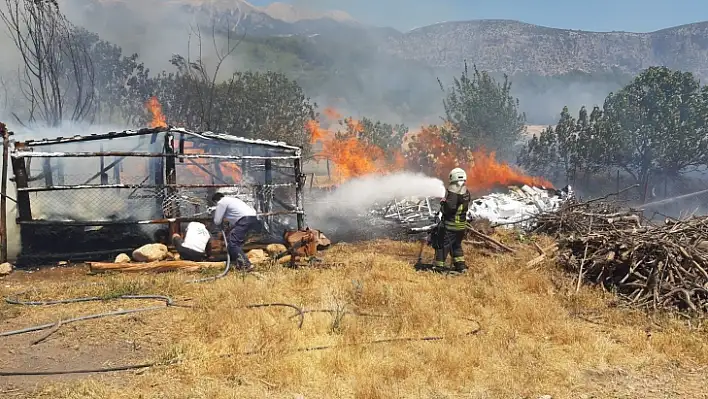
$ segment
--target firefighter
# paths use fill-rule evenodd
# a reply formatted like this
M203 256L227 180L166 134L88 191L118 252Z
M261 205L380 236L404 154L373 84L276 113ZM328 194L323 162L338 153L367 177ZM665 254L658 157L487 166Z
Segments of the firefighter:
M449 175L449 185L447 188L445 198L441 201L440 230L437 235L437 244L435 247L435 267L444 267L448 254L452 254L454 270L460 272L464 272L467 268L462 247L462 243L466 229L466 215L469 208L471 197L466 185L467 176L464 170L460 168L454 168Z

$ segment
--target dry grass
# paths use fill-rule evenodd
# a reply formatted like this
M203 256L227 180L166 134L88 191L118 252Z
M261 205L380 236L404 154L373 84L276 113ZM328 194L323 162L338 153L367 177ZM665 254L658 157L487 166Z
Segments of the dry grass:
M413 271L417 245L380 241L359 245L338 245L325 253L326 260L345 261L346 267L320 270L261 267L264 278L230 276L217 282L198 285L181 284L191 276L175 274L158 276L87 276L76 273L59 282L30 279L4 282L14 293L32 283L40 288L42 298L129 293L164 293L196 306L74 324L60 329L54 336L28 350L28 343L43 333L12 337L5 346L48 355L46 369L81 367L69 361L83 349L94 366L170 358L179 360L178 364L141 371L65 379L7 379L7 386L21 387L37 398L158 398L334 397L361 398L417 397L436 398L534 398L547 393L557 398L598 397L701 397L708 361L708 339L704 330L667 316L651 317L613 305L612 296L587 286L576 294L573 281L550 264L527 270L524 263L537 255L531 246L516 243L519 254L489 256L467 247L469 274L454 277ZM133 303L111 302L36 308L0 306L0 331L71 316L138 305ZM441 341L352 346L309 352L296 351L304 347L361 343L381 338L439 336L452 337ZM268 302L290 303L306 309L328 309L333 312L308 313L300 330L292 308L243 309L243 305ZM2 355L0 369L24 368ZM372 313L391 317L361 317L344 311ZM77 286L77 282L100 281L97 286ZM459 336L479 326L481 331L466 337Z

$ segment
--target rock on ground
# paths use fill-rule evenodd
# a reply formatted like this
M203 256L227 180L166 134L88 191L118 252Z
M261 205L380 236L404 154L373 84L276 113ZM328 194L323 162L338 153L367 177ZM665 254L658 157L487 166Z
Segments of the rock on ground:
M147 244L133 251L132 255L133 259L139 262L149 262L158 261L162 260L167 257L168 249L166 245L157 243L152 244Z
M267 254L261 249L253 249L247 253L247 256L250 262L254 264L260 263L266 261L268 258Z
M282 244L268 244L266 248L266 252L271 256L275 256L286 251L288 249Z
M7 262L6 263L0 264L0 276L2 276L9 275L13 270L13 265Z
M131 260L130 256L124 253L120 253L115 259L114 263L129 263Z

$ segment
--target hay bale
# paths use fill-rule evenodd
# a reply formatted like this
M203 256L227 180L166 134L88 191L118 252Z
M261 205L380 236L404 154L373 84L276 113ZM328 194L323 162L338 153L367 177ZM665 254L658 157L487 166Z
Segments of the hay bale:
M139 262L151 262L158 261L162 260L166 258L168 253L168 249L166 245L157 243L147 244L133 251L132 256L133 259Z

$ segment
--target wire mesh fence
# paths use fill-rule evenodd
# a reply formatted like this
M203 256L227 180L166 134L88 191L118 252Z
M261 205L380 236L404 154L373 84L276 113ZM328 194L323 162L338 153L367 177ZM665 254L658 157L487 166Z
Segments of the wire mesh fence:
M279 236L284 230L298 228L298 215L303 215L302 201L298 193L302 185L302 176L299 172L299 149L249 143L211 142L205 145L202 139L182 140L168 146L168 140L134 139L129 143L111 143L110 151L104 151L104 143L92 143L93 148L99 147L100 151L78 153L74 144L71 152L29 152L13 156L13 170L24 169L25 181L17 180L19 217L22 239L22 255L27 259L65 253L114 252L152 242L155 231L170 226L178 230L191 220L208 221L212 218L211 198L216 191L237 197L255 208L267 232ZM66 145L52 145L54 151ZM117 148L131 149L119 154Z

